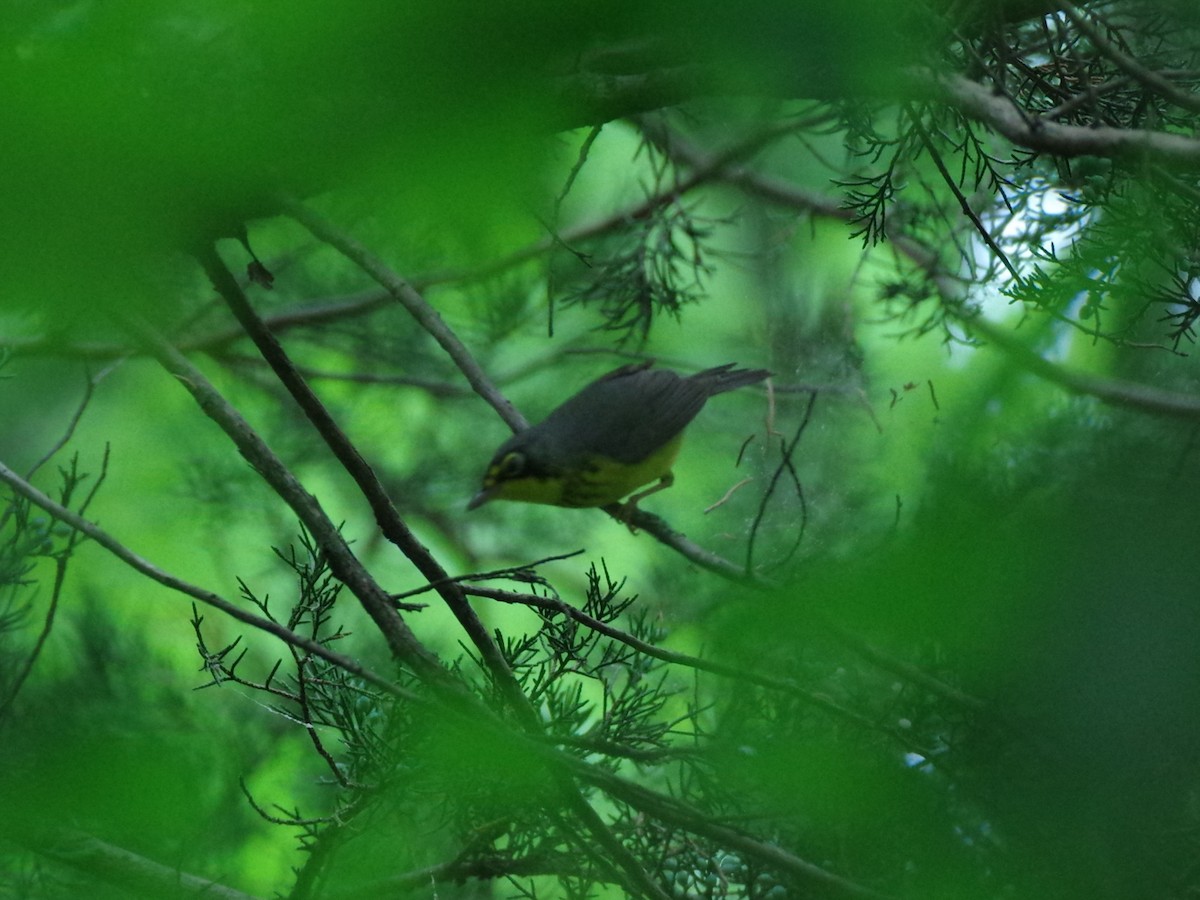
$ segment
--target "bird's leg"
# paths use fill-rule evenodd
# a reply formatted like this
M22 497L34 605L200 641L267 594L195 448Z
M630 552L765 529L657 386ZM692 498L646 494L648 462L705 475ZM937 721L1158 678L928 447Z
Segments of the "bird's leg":
M659 478L658 483L644 490L635 493L622 503L617 517L625 523L632 533L637 533L631 522L632 517L637 510L637 503L648 496L672 486L674 482L673 472L669 471Z

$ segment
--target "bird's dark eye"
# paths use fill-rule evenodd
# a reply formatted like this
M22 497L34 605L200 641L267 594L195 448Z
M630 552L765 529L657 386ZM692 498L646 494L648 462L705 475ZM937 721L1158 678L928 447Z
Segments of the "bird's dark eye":
M525 470L526 460L525 455L517 451L513 451L506 454L495 467L497 476L502 479L508 479L513 478L521 474Z

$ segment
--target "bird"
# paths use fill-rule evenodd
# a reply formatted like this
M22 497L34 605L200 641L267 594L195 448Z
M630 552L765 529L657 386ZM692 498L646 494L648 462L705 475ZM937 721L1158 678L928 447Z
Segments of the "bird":
M625 365L597 379L553 410L543 421L513 435L496 450L483 477L481 490L467 504L470 511L496 499L576 508L607 506L629 496L620 509L620 517L628 522L640 500L673 484L672 466L679 451L684 430L711 396L763 381L773 373L763 369L738 369L733 362L685 376L666 368L653 368L653 360ZM654 486L632 493L656 480Z

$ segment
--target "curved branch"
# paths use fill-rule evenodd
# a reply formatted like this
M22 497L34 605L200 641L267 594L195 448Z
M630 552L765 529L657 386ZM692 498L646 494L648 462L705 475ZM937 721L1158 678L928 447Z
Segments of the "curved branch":
M1200 396L1179 393L1160 389L1149 385L1107 378L1073 370L1048 360L978 313L973 315L962 311L948 310L967 328L996 346L1012 361L1034 374L1075 394L1090 396L1112 405L1196 422L1200 421Z
M394 696L419 702L419 696L366 669L349 657L331 650L319 642L292 631L279 623L249 612L213 592L191 584L161 569L128 548L103 529L53 500L23 479L0 461L0 480L54 518L90 539L137 572L170 589L184 594L241 622L278 638L288 644L302 649L335 665Z
M1200 140L1180 134L1105 126L1089 127L1060 124L1018 106L1007 96L993 88L957 74L947 75L928 69L910 69L900 74L910 94L916 98L947 103L966 115L984 123L1018 146L1063 157L1094 156L1137 161L1153 160L1166 164L1200 169Z
M1018 364L1074 393L1091 396L1111 404L1141 411L1200 422L1200 397L1164 390L1147 385L1078 372L1047 360L985 319L961 308L962 285L944 270L934 252L895 227L889 227L888 238L891 246L923 272L941 295L947 313L1006 352ZM814 215L845 221L851 220L853 213L838 204L835 198L807 191L782 180L739 166L724 171L723 180L746 192L776 204ZM676 135L671 144L676 157L690 165L706 165L709 156Z
M393 655L433 683L448 684L453 682L436 657L421 644L393 607L388 595L363 567L338 529L319 504L246 421L196 368L148 325L127 319L125 326L145 343L161 365L185 387L200 407L229 437L243 456L295 513L328 556L330 568L357 598L380 629Z

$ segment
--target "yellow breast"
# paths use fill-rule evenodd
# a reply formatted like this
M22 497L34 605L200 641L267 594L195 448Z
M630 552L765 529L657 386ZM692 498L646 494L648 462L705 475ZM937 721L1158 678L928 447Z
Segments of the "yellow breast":
M683 434L679 434L641 461L631 464L618 462L606 457L592 455L583 465L560 476L541 478L530 477L511 480L498 485L496 498L525 502L570 507L593 507L618 502L639 488L657 480L668 474L681 446Z

